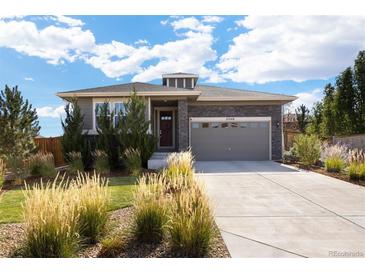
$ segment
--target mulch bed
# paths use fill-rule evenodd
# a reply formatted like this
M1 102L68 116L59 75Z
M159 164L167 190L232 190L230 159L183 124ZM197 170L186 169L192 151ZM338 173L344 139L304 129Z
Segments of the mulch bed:
M351 183L356 185L365 186L365 181L363 180L351 180L347 174L343 172L339 173L334 172L330 172L326 171L324 167L320 166L313 166L307 167L309 166L304 166L298 163L285 163L285 164L293 166L300 169L312 171L324 175L338 179L339 179L346 182Z
M111 229L107 231L105 237L121 234L125 235L123 240L123 244L120 249L112 257L129 258L171 258L182 257L181 255L171 250L167 239L165 239L159 244L140 244L134 240L130 233L133 217L133 207L129 207L113 211L110 216L110 225ZM0 257L12 257L14 253L20 248L24 239L24 232L22 224L0 224ZM212 242L211 248L208 253L207 257L214 258L225 258L230 257L229 253L226 247L217 227L216 227L215 235ZM103 254L102 245L101 243L96 243L98 244L85 246L79 252L78 256L82 258L97 258L108 257Z

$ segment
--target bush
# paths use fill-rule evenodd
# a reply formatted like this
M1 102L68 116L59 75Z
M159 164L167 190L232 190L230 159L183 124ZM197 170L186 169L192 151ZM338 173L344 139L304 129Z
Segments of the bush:
M320 153L321 143L317 136L313 135L308 135L303 134L296 136L294 140L294 147L297 157L298 155L299 160L303 165L308 166L316 164L320 158Z
M8 169L14 175L14 179L16 184L20 184L23 183L23 180L28 177L29 173L29 169L27 164L26 163L21 157L12 155L7 157L6 157L5 161Z
M107 182L98 175L95 174L92 176L85 174L79 173L75 180L75 184L73 190L77 199L77 210L79 218L78 219L80 234L83 237L90 243L95 243L104 230L107 220L107 210L109 199L109 193L107 187Z
M36 186L32 189L26 188L24 208L25 234L25 249L27 256L34 257L50 257L54 258L67 257L73 257L76 253L78 245L78 221L75 205L75 198L70 191L64 188L62 183L57 186L57 177L52 184L43 185L42 183Z
M54 163L54 159L53 154L49 153L43 154L45 153L38 153L29 157L28 161L29 165L29 168L31 175L36 176L48 177L52 177L56 176L56 171Z
M108 156L104 151L100 150L97 150L92 153L95 163L95 171L100 174L108 174L110 171L109 161Z
M138 149L128 148L127 148L124 153L125 162L128 170L133 176L139 176L141 172L142 164L142 162L140 152Z
M67 155L68 161L69 159L68 165L69 163L69 169L68 169L71 174L76 174L79 172L83 172L84 170L83 162L82 160L82 156L80 152L69 152Z
M166 201L164 197L164 189L159 176L155 175L151 175L147 177L143 176L139 180L137 189L135 193L135 200L134 204L135 208L134 221L134 234L137 239L142 242L153 243L159 242L163 239L166 226L168 219Z
M283 156L283 162L286 163L293 163L297 162L298 158L293 147L288 151L284 151Z
M208 200L198 185L196 185L188 191L183 191L174 196L172 210L171 223L169 227L172 248L184 256L193 257L202 257L206 255L209 249L214 230L214 222Z
M172 153L168 156L167 161L166 175L170 178L173 177L182 175L183 176L188 176L192 177L194 172L193 167L194 161L193 156L190 150L188 150L188 151L176 153Z

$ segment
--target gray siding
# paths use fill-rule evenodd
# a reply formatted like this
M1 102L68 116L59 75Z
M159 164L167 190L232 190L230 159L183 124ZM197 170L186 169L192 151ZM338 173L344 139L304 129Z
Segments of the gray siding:
M93 109L92 98L78 98L78 103L80 107L81 111L84 116L84 128L85 130L89 130L93 129Z
M188 113L187 120L191 117L251 117L271 117L272 121L272 126L271 130L272 138L272 159L277 160L282 158L282 134L281 105L251 105L231 106L197 105L190 105L188 108ZM179 110L180 113L180 107Z

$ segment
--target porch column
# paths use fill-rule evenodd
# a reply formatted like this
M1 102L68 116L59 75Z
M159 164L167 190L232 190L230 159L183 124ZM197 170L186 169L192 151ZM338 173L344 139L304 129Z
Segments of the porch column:
M178 102L178 150L180 151L185 150L188 148L189 144L189 127L188 112L188 108L187 99L179 99Z

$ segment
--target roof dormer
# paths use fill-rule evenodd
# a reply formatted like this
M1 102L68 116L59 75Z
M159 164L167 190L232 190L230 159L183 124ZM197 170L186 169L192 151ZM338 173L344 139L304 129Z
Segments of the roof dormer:
M162 77L162 85L165 86L171 87L180 88L194 89L197 83L199 75L195 74L178 72L179 73L163 74Z

